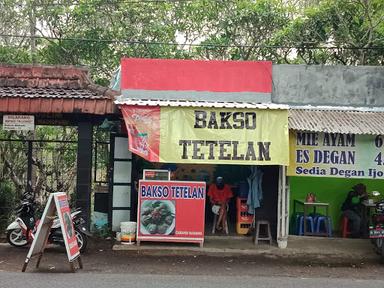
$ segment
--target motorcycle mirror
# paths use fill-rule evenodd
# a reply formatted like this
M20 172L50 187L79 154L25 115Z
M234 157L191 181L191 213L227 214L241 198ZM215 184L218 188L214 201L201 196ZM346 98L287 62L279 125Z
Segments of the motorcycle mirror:
M376 197L380 195L380 192L378 191L372 191L372 195Z

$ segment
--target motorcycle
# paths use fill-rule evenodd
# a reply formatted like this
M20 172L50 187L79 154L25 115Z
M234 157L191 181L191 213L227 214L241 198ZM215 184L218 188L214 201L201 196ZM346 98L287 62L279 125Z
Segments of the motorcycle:
M18 247L22 247L32 242L40 221L35 219L35 205L33 197L25 193L20 204L16 209L16 213L18 216L7 228L7 242L13 246ZM78 209L71 212L71 216L74 226L77 240L80 252L84 252L87 246L88 240L88 236L92 236L91 235L85 226L85 221L81 215L82 211ZM59 217L56 217L53 221L48 238L48 243L53 244L57 244L63 246L65 245L61 229Z
M370 225L369 230L369 237L374 245L377 254L381 255L381 262L384 263L384 200L383 200L376 202L375 213L372 217L372 225ZM374 196L376 196L380 195L380 193L375 191Z

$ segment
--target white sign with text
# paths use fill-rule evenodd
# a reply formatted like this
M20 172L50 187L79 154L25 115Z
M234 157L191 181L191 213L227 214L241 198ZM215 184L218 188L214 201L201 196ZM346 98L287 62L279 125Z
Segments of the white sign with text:
M26 131L33 130L35 129L34 116L32 115L4 115L3 118L3 130L12 131L10 130L17 131Z

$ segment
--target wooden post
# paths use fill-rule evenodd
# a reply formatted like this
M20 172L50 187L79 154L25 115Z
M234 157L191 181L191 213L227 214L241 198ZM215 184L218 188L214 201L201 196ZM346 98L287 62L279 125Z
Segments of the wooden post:
M80 256L79 255L78 260L79 268L82 269L83 269L83 264Z
M40 254L37 261L36 266L36 268L39 268L40 262L43 255L43 253L40 253Z

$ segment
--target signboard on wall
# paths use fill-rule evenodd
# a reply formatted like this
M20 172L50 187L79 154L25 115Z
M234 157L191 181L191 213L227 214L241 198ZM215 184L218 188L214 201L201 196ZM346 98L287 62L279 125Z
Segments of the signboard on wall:
M170 171L166 170L145 169L144 169L143 172L143 179L146 180L171 180L170 177Z
M32 115L4 115L3 118L3 130L14 131L24 131L33 130L35 129L34 116Z
M288 165L289 160L288 123L288 111L283 109L272 110L266 109L209 108L203 107L155 107L128 105L122 105L121 110L123 114L129 136L129 149L134 153L152 162L219 164L262 165Z
M205 206L206 192L206 182L171 181L140 180L139 185L138 217L137 232L137 242L143 241L178 242L203 243L204 239Z
M384 136L380 135L364 135L331 133L309 132L291 132L290 137L290 165L287 172L287 176L304 176L327 177L351 178L384 179Z

